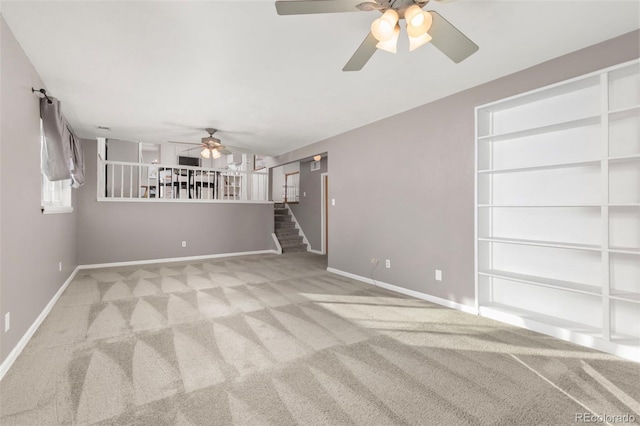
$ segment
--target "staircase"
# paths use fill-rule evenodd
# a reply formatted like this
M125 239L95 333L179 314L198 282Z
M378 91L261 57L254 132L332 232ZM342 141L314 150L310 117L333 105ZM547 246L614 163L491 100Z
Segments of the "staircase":
M295 225L287 208L283 203L274 203L274 218L275 232L281 246L283 253L294 252L307 252L307 244L303 243L303 239Z

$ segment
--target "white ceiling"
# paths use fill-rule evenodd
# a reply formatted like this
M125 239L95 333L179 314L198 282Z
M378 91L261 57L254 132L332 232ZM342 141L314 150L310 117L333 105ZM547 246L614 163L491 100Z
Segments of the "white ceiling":
M205 135L204 127L217 127L223 143L252 149L256 152L277 155L346 131L636 29L640 28L640 2L636 0L616 1L506 1L465 0L430 3L424 10L435 9L480 46L480 50L461 64L454 64L431 44L410 53L403 29L396 56L379 50L361 72L344 73L340 70L368 33L371 21L379 16L379 12L366 12L278 17L273 1L50 1L2 1L2 14L51 93L63 102L63 111L81 138L101 136L145 142L183 141L196 142ZM112 132L97 131L95 125L111 126Z

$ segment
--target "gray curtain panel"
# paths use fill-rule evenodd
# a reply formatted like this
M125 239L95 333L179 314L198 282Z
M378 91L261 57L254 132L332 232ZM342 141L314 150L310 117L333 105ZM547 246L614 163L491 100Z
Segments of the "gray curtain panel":
M77 188L84 185L85 176L84 163L84 157L82 147L80 141L76 136L71 127L67 125L66 127L67 131L67 137L64 139L68 141L70 153L70 163L71 169L72 187Z
M42 150L42 171L50 181L56 181L68 179L72 179L72 186L76 188L84 184L84 159L81 144L61 112L60 103L56 98L50 97L52 101L51 105L45 98L40 99L40 111L45 139Z

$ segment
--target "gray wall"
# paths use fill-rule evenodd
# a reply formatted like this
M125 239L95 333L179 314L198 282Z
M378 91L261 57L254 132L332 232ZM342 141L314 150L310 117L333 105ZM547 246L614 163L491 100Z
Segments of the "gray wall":
M322 237L321 226L322 222L321 191L321 174L327 172L327 158L322 158L320 170L314 171L310 171L310 165L311 161L300 161L300 194L299 203L289 205L298 222L309 242L310 248L318 251L322 249Z
M96 141L84 140L83 145L85 151L86 185L79 190L78 205L78 264L91 264L217 254L249 251L270 250L275 248L271 235L273 231L273 204L196 203L192 204L159 202L96 202ZM183 240L188 242L186 248L180 247Z
M76 223L77 213L42 215L40 208L41 194L39 100L31 91L31 87L38 88L44 87L36 71L13 36L4 19L0 17L0 60L2 65L0 81L1 92L0 97L1 118L0 129L0 191L2 195L0 209L0 312L0 360L4 360L76 267ZM10 331L4 333L4 319L7 312L11 312ZM58 264L61 260L64 265L61 273L58 269ZM72 191L75 206L76 191Z
M370 257L391 260L391 269L385 269L383 261L374 273L375 279L468 305L474 304L474 107L489 102L547 85L640 57L640 31L630 33L394 116L280 156L270 163L270 167L327 152L331 159L328 170L330 179L329 194L337 203L329 209L329 267L367 277L371 275ZM434 269L443 270L443 282L434 281ZM438 84L425 76L424 84Z

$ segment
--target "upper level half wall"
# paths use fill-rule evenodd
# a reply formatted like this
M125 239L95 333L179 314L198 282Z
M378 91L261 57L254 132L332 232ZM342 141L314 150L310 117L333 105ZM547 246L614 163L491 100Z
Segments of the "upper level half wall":
M43 83L3 18L0 18L1 91L0 96L0 200L0 324L0 361L4 361L76 267L76 226L77 212L45 215L41 213L40 133L39 114L39 101L30 88L42 88ZM6 333L4 323L6 313L10 313L10 328ZM77 193L73 191L73 202L75 208Z
M283 164L326 151L331 160L328 168L329 180L329 199L335 199L335 205L328 208L329 267L370 278L372 271L371 257L391 260L391 268L385 268L383 262L373 273L374 279L467 305L474 305L474 107L640 57L640 32L635 31L459 93L331 138L278 157L275 164ZM435 269L443 271L443 281L434 281Z
M271 235L273 231L273 204L229 203L142 202L97 202L96 180L97 176L96 140L83 140L83 146L85 151L86 183L79 193L78 246L78 260L80 265L173 258L269 250L275 248ZM181 246L182 241L188 242L186 248Z

